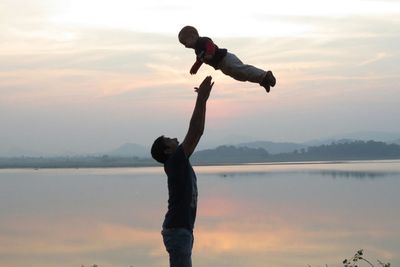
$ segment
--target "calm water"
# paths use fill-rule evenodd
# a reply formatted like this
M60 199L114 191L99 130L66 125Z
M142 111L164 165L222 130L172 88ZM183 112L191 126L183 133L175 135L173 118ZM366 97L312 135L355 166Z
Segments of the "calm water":
M375 161L371 162L347 162L331 164L298 164L195 167L198 177L199 197L198 218L196 223L193 262L195 266L263 267L268 266L288 267L299 266L341 266L342 259L351 257L359 249L364 249L365 257L375 264L377 258L394 266L400 266L400 161ZM96 264L100 267L151 267L168 266L168 259L161 240L160 228L166 208L167 196L166 179L161 168L130 168L124 169L0 170L0 267L92 266Z

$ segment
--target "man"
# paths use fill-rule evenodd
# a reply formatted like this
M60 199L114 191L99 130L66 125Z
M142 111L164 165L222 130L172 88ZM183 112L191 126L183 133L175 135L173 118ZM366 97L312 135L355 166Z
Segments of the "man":
M168 210L165 216L162 233L164 245L169 254L170 267L192 267L191 254L194 240L193 235L193 230L196 217L197 201L197 185L196 176L190 163L189 158L194 151L204 131L206 108L206 103L214 83L211 76L207 76L196 90L197 98L195 106L190 122L189 129L181 145L176 138L170 138L162 136L158 137L154 142L151 149L152 157L159 162L164 164L164 169L168 179L168 189L169 193L168 206Z

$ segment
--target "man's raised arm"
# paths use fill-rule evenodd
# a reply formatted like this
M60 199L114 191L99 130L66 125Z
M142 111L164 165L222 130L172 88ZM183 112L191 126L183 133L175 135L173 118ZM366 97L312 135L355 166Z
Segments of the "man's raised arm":
M185 138L182 144L185 154L189 158L194 151L204 131L206 111L206 103L208 99L211 90L215 82L211 82L212 78L211 76L207 76L203 81L198 88L196 86L195 90L198 94L195 106L190 122L189 128Z

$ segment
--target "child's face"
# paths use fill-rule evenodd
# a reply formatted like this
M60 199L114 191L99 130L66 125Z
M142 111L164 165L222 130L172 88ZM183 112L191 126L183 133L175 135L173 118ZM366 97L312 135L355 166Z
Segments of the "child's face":
M181 40L181 43L187 48L194 48L196 43L198 39L198 36L193 34L192 35L188 35L186 38Z

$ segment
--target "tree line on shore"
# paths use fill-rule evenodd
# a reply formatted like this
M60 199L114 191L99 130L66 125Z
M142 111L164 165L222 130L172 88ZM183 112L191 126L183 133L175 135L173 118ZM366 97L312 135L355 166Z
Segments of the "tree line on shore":
M263 148L256 148L229 146L220 146L214 149L201 150L197 152L192 156L191 160L194 165L231 164L272 162L322 161L349 160L369 160L392 159L400 159L400 145L374 141L355 141L343 143L332 143L328 145L313 146L287 153L271 154ZM155 166L160 165L150 158L145 158L122 156L114 156L103 155L99 156L52 157L28 157L0 158L0 168L79 168L102 167L126 167Z

